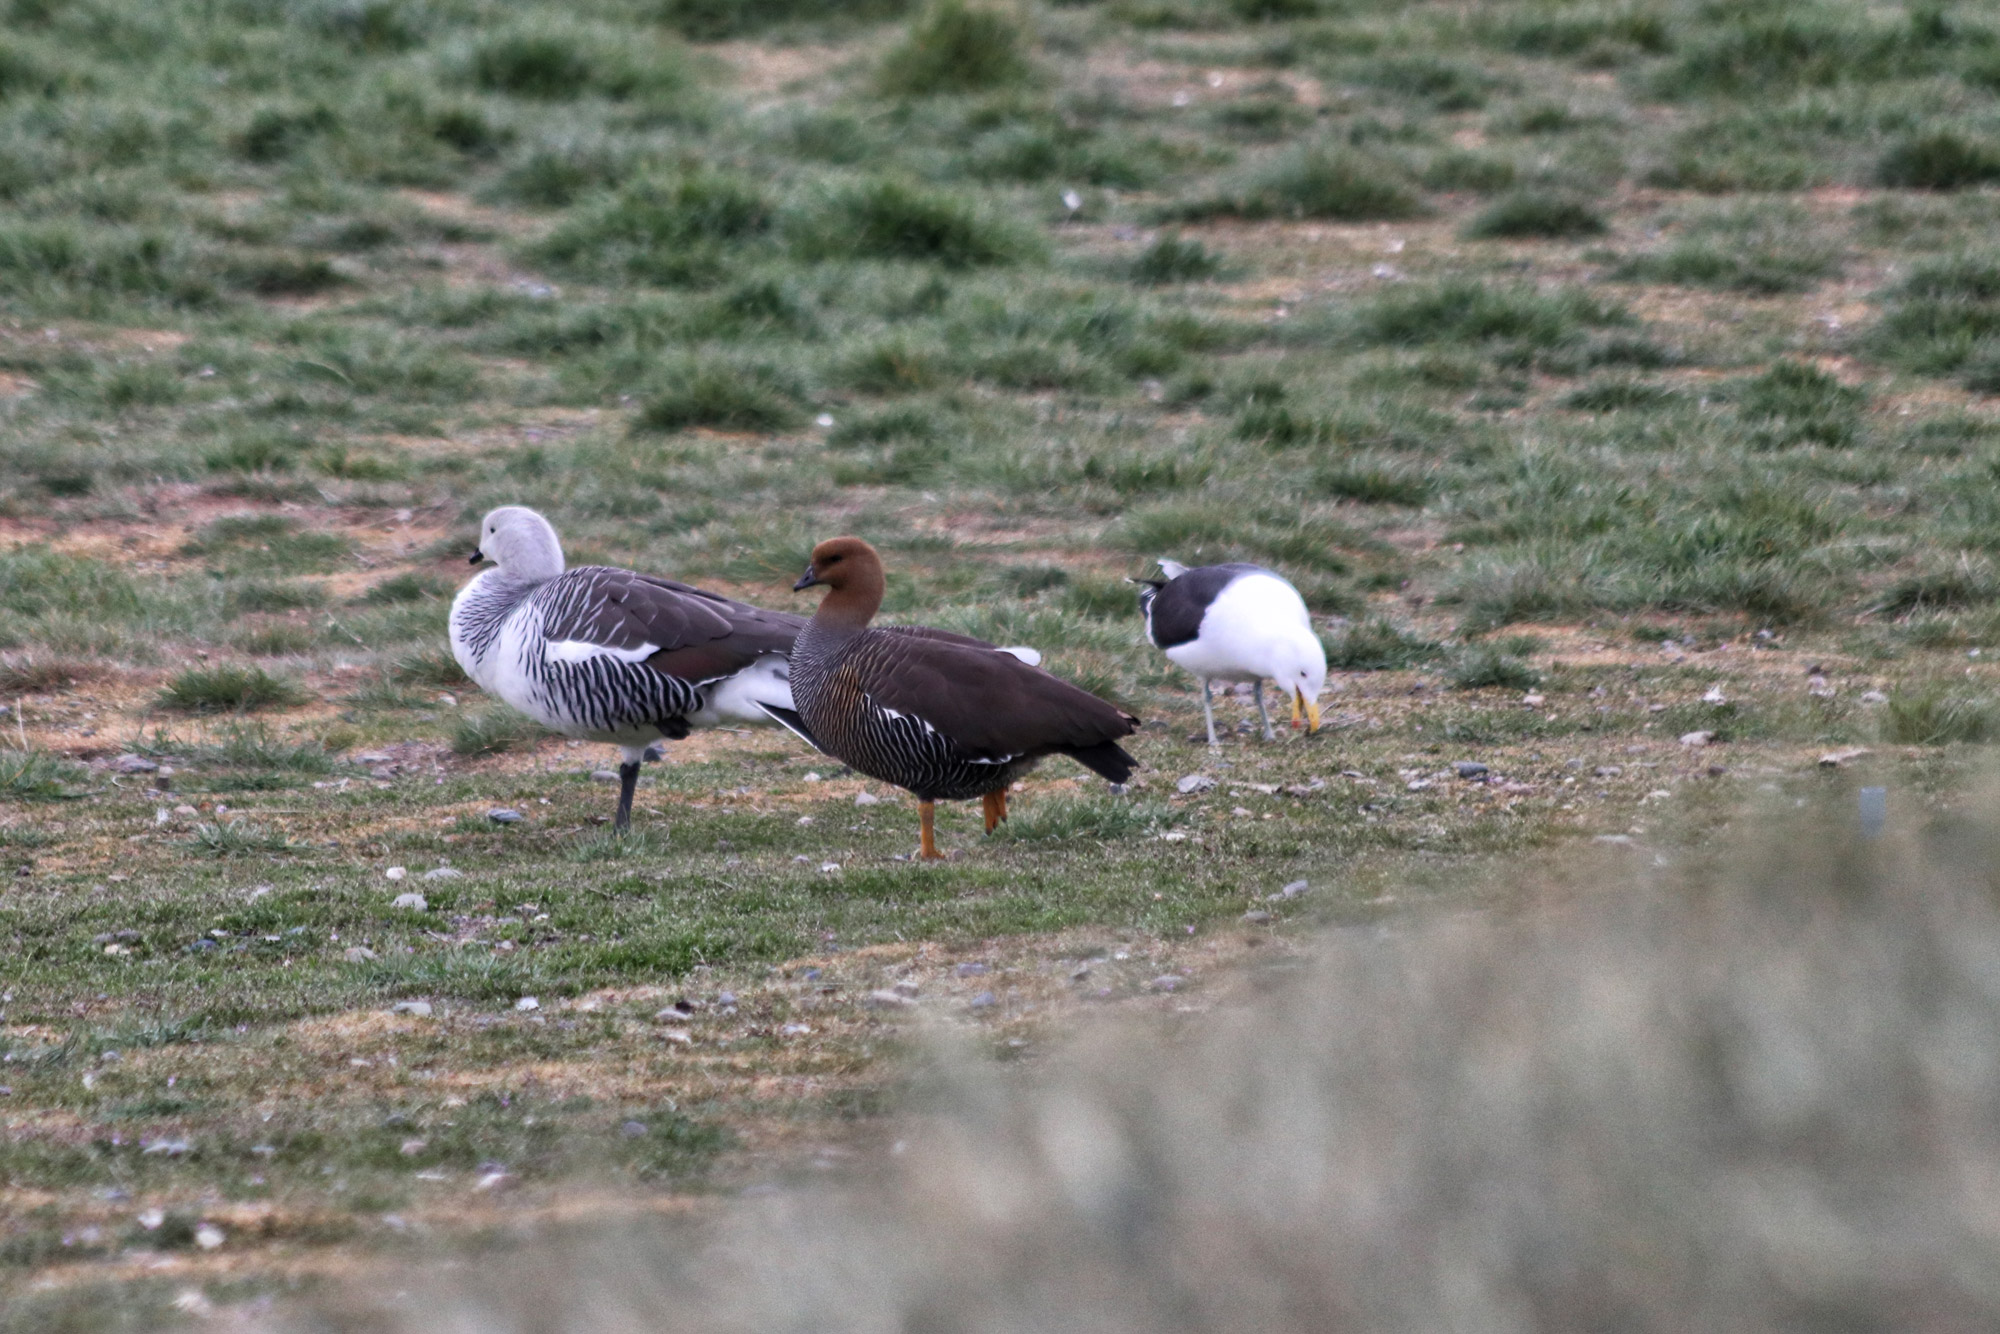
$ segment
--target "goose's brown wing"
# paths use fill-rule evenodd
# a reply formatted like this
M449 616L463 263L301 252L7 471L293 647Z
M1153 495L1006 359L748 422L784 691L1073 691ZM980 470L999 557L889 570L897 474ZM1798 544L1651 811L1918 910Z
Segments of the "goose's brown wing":
M988 760L1094 746L1132 733L1139 720L1086 691L989 646L902 634L873 632L850 658L861 688L877 706L919 718L972 758Z

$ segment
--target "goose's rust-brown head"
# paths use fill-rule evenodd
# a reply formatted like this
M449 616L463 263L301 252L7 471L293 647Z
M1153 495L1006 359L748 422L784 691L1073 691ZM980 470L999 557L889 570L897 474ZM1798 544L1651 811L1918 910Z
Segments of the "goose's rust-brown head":
M866 625L878 611L884 595L885 583L881 559L871 544L857 537L845 536L824 540L814 549L803 576L793 585L795 592L820 584L830 589L816 613L816 619Z

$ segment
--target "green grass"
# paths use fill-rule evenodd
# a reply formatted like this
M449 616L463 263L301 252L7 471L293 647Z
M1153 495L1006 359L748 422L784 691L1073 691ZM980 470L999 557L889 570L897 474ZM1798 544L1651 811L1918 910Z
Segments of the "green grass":
M1222 258L1199 241L1185 239L1169 231L1159 236L1131 262L1131 275L1137 282L1159 285L1197 281L1215 276L1223 267Z
M1992 696L1945 685L1913 687L1893 694L1883 708L1881 723L1881 740L1894 744L1932 746L1960 743L1988 743L2000 737L2000 705Z
M1358 222L1406 219L1423 212L1421 200L1394 162L1348 148L1311 145L1289 150L1226 185L1223 192L1190 199L1165 210L1168 217L1192 220L1220 217Z
M1010 14L999 8L953 0L936 0L911 25L903 40L888 52L876 74L877 88L887 96L917 97L978 92L1024 84L1033 78L1026 33Z
M891 177L844 186L804 205L789 226L793 245L805 258L927 261L952 270L1012 264L1039 258L1044 247L1038 237L957 194L926 188Z
M497 754L517 749L545 735L544 729L503 706L476 712L469 712L454 720L449 737L453 752L463 756L479 756Z
M210 668L190 668L174 676L159 694L158 706L183 713L249 712L263 709L289 707L305 702L307 695L296 683L270 674L261 668L230 665Z
M1498 199L1475 215L1465 228L1465 235L1478 239L1509 239L1532 238L1557 239L1598 236L1609 230L1608 224L1598 210L1585 201L1540 191L1511 193Z
M0 799L24 801L45 801L82 795L78 789L84 778L83 770L59 757L38 751L0 750Z
M1540 674L1518 658L1498 648L1489 646L1475 646L1462 651L1450 664L1445 675L1453 686L1462 690L1496 687L1513 690L1528 690L1540 683Z
M1950 130L1940 130L1903 139L1886 150L1876 167L1876 179L1885 186L1950 192L2000 181L2000 145L1988 140L1969 139Z

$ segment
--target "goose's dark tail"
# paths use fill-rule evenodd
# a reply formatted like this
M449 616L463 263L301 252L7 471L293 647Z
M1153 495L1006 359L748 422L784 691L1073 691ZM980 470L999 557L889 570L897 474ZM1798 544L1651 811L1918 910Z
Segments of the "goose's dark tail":
M1121 784L1127 782L1136 767L1136 760L1116 743L1107 741L1091 746L1062 748L1062 752L1113 783Z

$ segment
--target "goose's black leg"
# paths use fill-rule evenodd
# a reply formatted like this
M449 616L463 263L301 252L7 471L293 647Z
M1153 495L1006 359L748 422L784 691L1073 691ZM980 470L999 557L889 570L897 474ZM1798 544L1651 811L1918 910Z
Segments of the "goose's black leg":
M640 762L632 761L621 764L619 769L620 783L620 795L614 821L615 830L622 833L628 829L635 792L640 770Z

